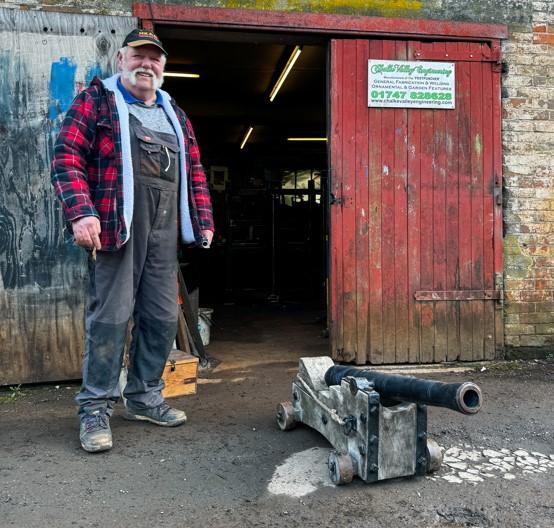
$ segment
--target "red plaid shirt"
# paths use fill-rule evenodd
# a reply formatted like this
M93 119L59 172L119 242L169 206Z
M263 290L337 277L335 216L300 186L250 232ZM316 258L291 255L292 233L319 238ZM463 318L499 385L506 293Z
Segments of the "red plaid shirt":
M107 91L101 81L96 76L88 88L77 95L66 115L55 145L51 169L51 179L56 193L62 204L65 219L69 224L80 217L95 216L99 218L101 226L100 242L103 250L117 250L122 246L126 236L123 208L122 155L120 124L113 92ZM195 238L200 241L200 230L214 230L211 202L205 174L200 161L200 153L190 120L172 99L171 103L182 127L185 143L190 212Z

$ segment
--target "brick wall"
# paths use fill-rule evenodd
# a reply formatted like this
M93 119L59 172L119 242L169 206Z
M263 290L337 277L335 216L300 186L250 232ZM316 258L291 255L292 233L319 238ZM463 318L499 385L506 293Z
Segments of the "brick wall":
M551 353L554 349L554 6L552 2L533 2L532 27L511 32L509 42L503 47L508 70L503 79L503 134L505 210L504 214L505 230L504 248L505 262L504 286L505 290L505 341L508 355L520 352Z

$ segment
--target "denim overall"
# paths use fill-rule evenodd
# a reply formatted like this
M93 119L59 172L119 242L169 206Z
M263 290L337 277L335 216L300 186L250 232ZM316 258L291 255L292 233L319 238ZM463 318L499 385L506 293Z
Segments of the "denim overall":
M130 406L137 409L156 407L163 402L161 391L164 385L161 376L176 335L178 307L177 300L177 270L179 147L175 136L145 128L134 115L130 115L130 131L134 178L134 210L130 238L120 250L113 252L97 251L96 261L89 259L90 284L86 321L86 339L81 392L75 397L82 413L90 413L101 408L111 416L115 402L120 398L119 378L129 319L133 318L133 326L127 384L123 393Z

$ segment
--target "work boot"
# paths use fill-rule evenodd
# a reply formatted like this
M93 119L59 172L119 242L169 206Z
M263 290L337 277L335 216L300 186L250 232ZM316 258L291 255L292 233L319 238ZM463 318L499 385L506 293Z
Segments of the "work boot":
M177 426L186 422L187 418L185 412L171 407L165 402L156 407L141 409L133 408L131 404L128 401L126 407L123 417L128 420L148 421L160 426L170 427Z
M97 452L111 449L113 444L111 430L109 424L109 416L102 410L95 410L94 412L82 414L80 420L80 440L82 448L88 452Z

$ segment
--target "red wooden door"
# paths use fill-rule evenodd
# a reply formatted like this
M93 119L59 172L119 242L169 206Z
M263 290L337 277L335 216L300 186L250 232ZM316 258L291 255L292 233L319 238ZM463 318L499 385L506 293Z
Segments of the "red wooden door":
M330 324L333 359L364 364L492 359L503 351L502 307L500 90L499 43L433 42L378 40L333 40L331 44L330 147L331 185ZM444 61L455 63L455 109L368 108L368 59Z

